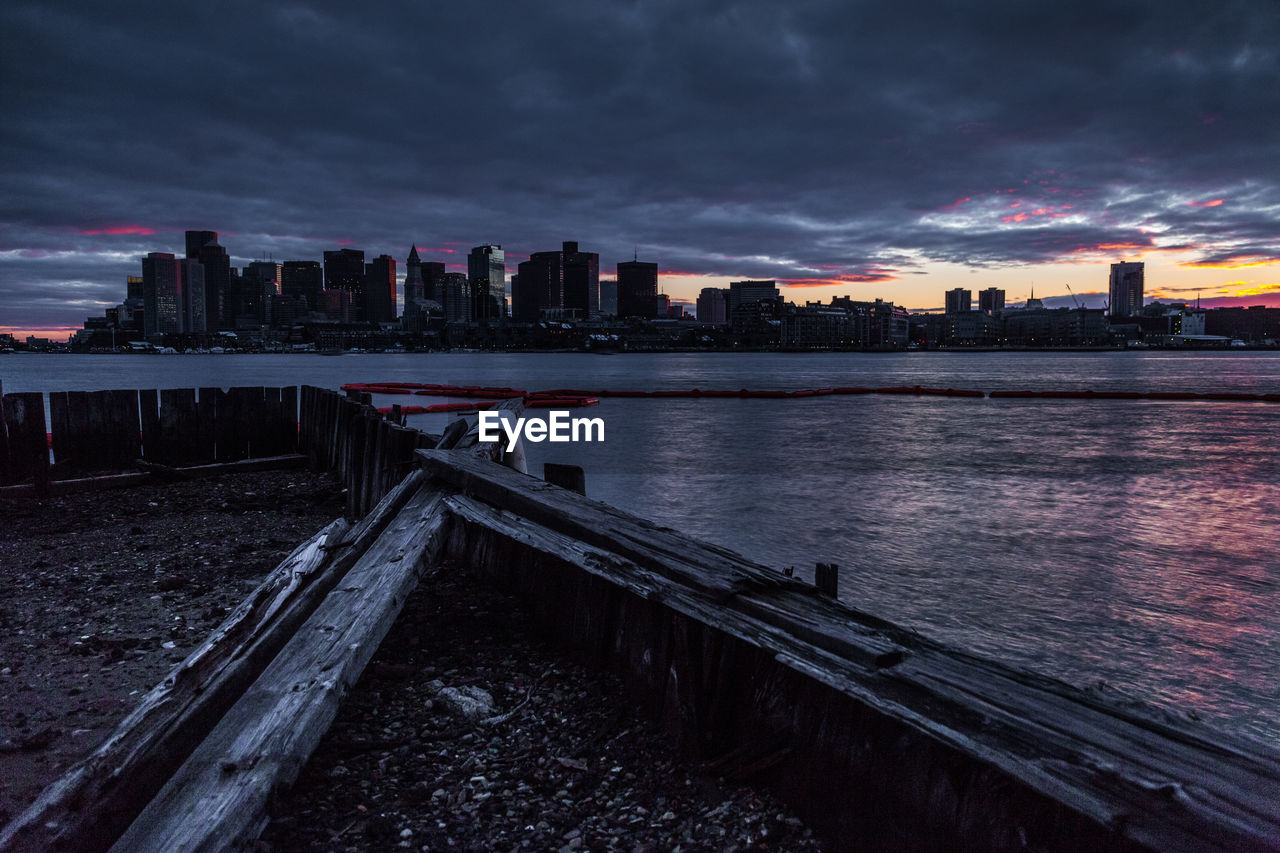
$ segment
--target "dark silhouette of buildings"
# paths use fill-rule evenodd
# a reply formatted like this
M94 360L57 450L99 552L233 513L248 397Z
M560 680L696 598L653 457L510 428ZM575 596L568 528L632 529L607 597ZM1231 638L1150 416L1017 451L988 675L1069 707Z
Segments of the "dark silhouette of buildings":
M422 263L414 243L411 248L406 264L406 276L404 286L404 298L406 307L412 303L426 298L426 287L422 272Z
M365 269L364 254L362 250L342 249L323 252L325 290L339 290L347 292L351 298L351 312L357 321L365 319Z
M1111 318L1127 318L1137 313L1143 307L1144 287L1144 262L1119 262L1111 265L1109 283L1109 313Z
M230 262L227 252L218 242L217 231L187 230L185 236L186 258L197 260L204 268L204 312L206 330L213 330L225 325L229 328L233 325L234 313L228 315L226 305L231 285Z
M471 314L473 305L470 282L467 276L461 273L446 273L440 278L439 287L445 322L450 323L469 323L472 318Z
M142 258L144 319L143 328L144 335L148 337L170 333L183 333L182 300L181 289L182 277L178 261L172 253L153 252Z
M468 278L471 286L473 303L472 319L482 322L496 322L506 318L505 269L505 256L501 245L485 244L472 249L468 257Z
M965 288L956 288L945 292L945 310L947 314L971 311L972 305L972 296L970 291Z
M1006 295L1004 290L992 287L979 291L979 310L990 314L1002 310L1005 305L1005 299Z
M726 325L728 321L728 300L729 290L724 288L702 288L696 302L696 317L699 322L716 325Z
M208 331L206 308L206 286L204 266L197 259L185 258L179 261L182 331L189 333L203 333Z
M595 253L580 252L576 241L565 241L563 245L563 307L570 312L577 312L581 318L596 317L599 313L599 256Z
M617 317L622 318L637 317L647 319L655 318L658 313L658 304L656 298L658 294L658 272L656 263L634 260L630 262L621 262L617 264L617 296L618 304Z
M203 230L186 230L185 235L185 256L190 259L198 259L201 247L212 244L218 244L218 232Z
M564 305L563 252L534 252L527 261L518 264L513 297L513 319L522 322L538 322L543 312L550 309L562 309Z
M365 321L381 323L393 322L396 318L396 260L389 255L382 254L365 266Z
M286 296L303 299L310 310L319 310L324 286L323 269L319 261L286 261L281 266L281 293Z

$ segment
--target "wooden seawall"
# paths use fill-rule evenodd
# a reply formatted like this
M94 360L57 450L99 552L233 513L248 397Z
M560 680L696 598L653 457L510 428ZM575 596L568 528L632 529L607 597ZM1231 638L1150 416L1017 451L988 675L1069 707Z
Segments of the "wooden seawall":
M638 702L665 725L684 753L715 773L777 788L819 830L844 850L1280 850L1280 755L1255 743L1225 737L1202 725L1134 712L1056 682L937 644L844 605L774 570L511 469L523 461L479 442L474 427L459 419L443 436L410 440L365 421L364 402L303 391L300 445L314 464L340 470L370 509L353 527L338 521L292 555L212 637L149 695L101 749L58 782L0 835L0 849L129 850L223 849L257 837L272 790L292 782L422 574L449 562L519 593L538 622L575 655L621 674ZM377 478L367 454L387 460Z

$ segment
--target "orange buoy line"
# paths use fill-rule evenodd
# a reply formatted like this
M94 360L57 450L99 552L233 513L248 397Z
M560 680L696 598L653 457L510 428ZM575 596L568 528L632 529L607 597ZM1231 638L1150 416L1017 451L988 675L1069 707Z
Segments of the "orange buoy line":
M342 390L392 395L407 395L484 398L478 403L444 403L425 406L402 406L401 411L406 414L450 412L472 412L492 408L505 399L522 398L527 408L569 408L597 405L600 398L687 398L788 399L838 395L888 395L1007 399L1058 399L1271 402L1280 402L1280 394L1244 392L1207 392L1055 390L1001 390L986 392L970 389L936 388L922 386L838 387L792 390L714 390L690 389L661 390L555 389L536 391L505 387L396 382L350 383L341 386ZM391 412L389 406L379 412Z

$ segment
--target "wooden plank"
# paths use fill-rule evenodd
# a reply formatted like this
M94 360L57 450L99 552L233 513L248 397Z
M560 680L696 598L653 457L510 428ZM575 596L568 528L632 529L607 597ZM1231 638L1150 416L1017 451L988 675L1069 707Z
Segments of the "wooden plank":
M196 454L192 452L192 438L198 430L194 389L162 389L160 393L160 439L162 450L162 458L155 461L174 466L184 466L196 461Z
M112 451L111 467L116 470L128 469L141 454L139 414L139 393L135 390L118 389L109 392L107 408L111 437L109 445Z
M281 413L279 427L278 452L283 453L295 452L299 447L300 427L299 390L297 386L285 386L280 389L281 401Z
M277 455L282 452L280 439L281 433L280 424L282 417L280 387L266 387L264 391L261 420L254 433L253 450L255 456L264 455Z
M11 481L9 439L7 421L5 417L5 407L3 403L4 396L3 391L3 383L0 379L0 486L8 485Z
M193 463L198 464L208 464L216 461L216 428L218 388L202 387L197 391L196 416L197 421L193 444Z
M160 434L158 391L151 389L143 389L138 392L140 411L140 420L142 435L142 457L150 461L163 462L163 451Z
M232 399L231 414L231 451L233 459L246 459L252 456L253 437L258 425L261 421L261 414L263 402L263 387L236 387L229 390Z
M291 783L336 715L338 704L359 677L424 571L442 548L445 514L440 491L422 488L283 649L122 836L115 849L141 852L227 848L253 841L264 825L266 807L271 791Z
M235 432L235 402L230 389L214 389L213 398L215 419L214 424L215 462L229 462L241 457L236 457Z
M79 470L76 454L76 445L71 431L68 398L68 392L50 392L49 397L51 439L55 468L60 476L65 472L75 472Z
M83 470L104 470L110 467L110 457L108 423L108 395L106 391L90 391L85 395L85 409L87 422L84 445L81 454Z
M41 392L6 394L3 399L4 418L8 429L11 481L16 483L29 482L34 486L37 494L44 494L49 481L49 451L47 446L44 398Z
M81 391L73 391L67 393L67 429L75 460L75 469L80 472L92 469L88 463L89 455L84 448L92 447L94 440L90 433L89 416L89 392Z

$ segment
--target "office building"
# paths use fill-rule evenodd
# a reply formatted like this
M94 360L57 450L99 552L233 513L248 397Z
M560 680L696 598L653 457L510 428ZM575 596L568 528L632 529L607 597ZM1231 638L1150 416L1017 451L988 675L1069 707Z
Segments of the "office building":
M597 253L580 252L577 242L567 241L562 244L562 254L563 308L576 313L583 319L599 316L599 257Z
M945 312L949 314L956 313L971 311L971 293L968 289L962 288L951 289L945 292Z
M388 254L382 254L365 266L365 320L377 323L388 323L396 320L396 260Z
M730 283L728 309L730 318L739 307L748 303L762 301L774 301L780 299L780 293L774 280L747 280Z
M320 295L324 288L323 268L319 261L286 261L281 266L280 291L282 295L304 300L308 309L318 311L320 307Z
M468 277L472 291L473 306L472 319L482 322L496 322L505 318L506 295L505 290L505 256L501 246L493 243L474 247L468 255Z
M1003 310L1005 303L1005 290L992 287L979 291L979 310L991 314Z
M703 288L700 292L696 302L696 314L698 322L717 325L726 325L728 321L728 290L723 288Z
M616 279L605 279L600 281L600 312L602 316L613 317L618 316L618 284Z
M472 303L471 287L467 276L461 273L446 273L440 278L439 287L445 323L467 323L471 321Z
M142 259L143 297L144 318L143 323L143 334L148 338L169 333L180 333L184 331L181 290L182 276L177 258L171 253L152 252Z
M199 260L200 250L205 246L218 243L218 233L214 231L194 230L186 230L185 235L185 258Z
M650 320L659 314L656 298L658 293L658 272L656 263L634 260L630 262L621 262L617 264L618 318L636 317Z
M1144 262L1119 262L1110 265L1109 292L1109 315L1113 318L1126 318L1134 315L1143 307L1144 289Z
M203 266L197 259L185 258L179 261L181 305L183 331L190 333L203 333L208 331L206 310L205 271Z
M351 311L356 321L365 319L364 297L365 279L365 265L363 250L342 249L323 252L324 268L324 282L326 291L333 290L342 290L351 295Z

